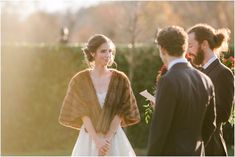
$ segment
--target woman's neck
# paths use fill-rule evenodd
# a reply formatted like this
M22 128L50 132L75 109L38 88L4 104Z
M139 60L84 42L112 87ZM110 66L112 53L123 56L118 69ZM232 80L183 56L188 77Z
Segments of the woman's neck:
M99 66L95 65L93 69L93 71L96 76L100 76L104 75L109 71L107 67L108 66Z

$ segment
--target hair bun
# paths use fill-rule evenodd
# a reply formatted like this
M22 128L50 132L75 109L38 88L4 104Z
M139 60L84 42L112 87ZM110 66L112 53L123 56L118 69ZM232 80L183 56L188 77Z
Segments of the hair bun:
M89 51L87 47L86 47L82 49L84 53L87 53L85 54L89 53Z
M94 57L92 56L90 51L89 51L87 47L86 47L82 49L85 56L89 62L90 62L94 61Z
M214 36L215 44L215 48L217 48L221 46L225 38L225 35L223 33L219 33Z

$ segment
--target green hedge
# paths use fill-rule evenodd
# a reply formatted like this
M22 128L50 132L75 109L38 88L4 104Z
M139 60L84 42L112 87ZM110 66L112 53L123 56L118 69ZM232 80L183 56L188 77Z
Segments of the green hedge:
M78 131L61 126L58 122L58 118L61 104L66 92L68 83L71 77L79 71L87 67L80 47L69 47L57 45L58 46L46 46L42 47L30 46L3 46L2 49L2 126L2 155L70 155L78 134ZM136 48L133 52L134 58L131 64L127 62L127 57L132 51L128 47L118 46L117 51L116 59L117 65L117 69L123 71L128 75L132 67L133 69L133 78L131 81L133 90L137 100L142 120L139 124L129 127L125 131L134 148L145 148L147 144L149 125L145 124L144 117L144 110L143 105L148 103L138 93L146 88L148 91L153 92L154 88L156 74L162 63L158 55L156 48L151 46L144 46ZM233 137L229 131L229 138Z

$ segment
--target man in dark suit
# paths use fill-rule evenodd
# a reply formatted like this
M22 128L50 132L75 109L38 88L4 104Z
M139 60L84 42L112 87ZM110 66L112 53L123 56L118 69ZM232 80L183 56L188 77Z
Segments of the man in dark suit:
M204 146L210 138L211 134L214 132L215 127L215 108L214 89L211 80L205 75L191 66L184 57L187 46L187 34L181 27L175 26L171 26L163 29L159 32L156 39L160 52L160 57L168 69L168 72L162 76L157 85L156 105L153 116L150 132L147 156L148 155L193 155L204 155Z
M230 116L233 102L234 92L234 78L231 70L224 66L219 60L215 54L216 50L218 53L222 51L227 51L220 48L228 48L228 41L230 32L228 29L224 29L216 30L212 27L206 24L198 24L188 29L189 41L189 50L188 50L192 57L192 62L200 66L203 68L202 72L209 76L212 81L214 85L215 90L216 108L216 115L217 113L216 121L217 127L215 132L211 139L211 140L206 148L206 155L210 155L223 156L227 155L227 151L225 142L223 138L222 123L227 122Z

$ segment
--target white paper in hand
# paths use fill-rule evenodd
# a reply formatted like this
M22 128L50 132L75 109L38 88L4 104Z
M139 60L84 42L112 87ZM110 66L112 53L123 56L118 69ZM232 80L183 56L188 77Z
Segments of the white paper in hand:
M143 91L139 93L139 94L146 98L148 100L154 103L155 103L155 97L152 95L146 90Z

